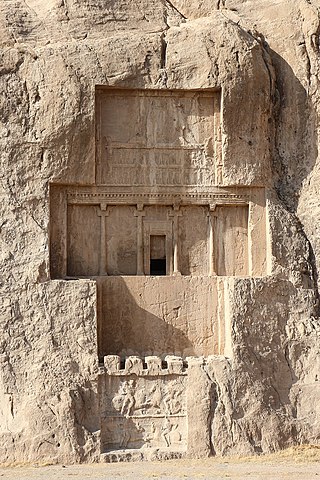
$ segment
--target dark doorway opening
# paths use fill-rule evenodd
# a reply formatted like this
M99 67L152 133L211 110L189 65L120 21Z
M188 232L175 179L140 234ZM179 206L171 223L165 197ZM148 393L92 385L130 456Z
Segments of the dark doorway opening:
M150 259L150 275L166 275L166 259Z
M150 275L167 275L166 268L166 239L165 235L150 235Z

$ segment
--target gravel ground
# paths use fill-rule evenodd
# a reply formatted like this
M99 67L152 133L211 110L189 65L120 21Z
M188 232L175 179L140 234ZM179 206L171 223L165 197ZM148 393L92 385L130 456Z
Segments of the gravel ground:
M207 459L202 461L190 460L180 460L161 462L146 462L61 466L21 466L0 468L0 479L31 480L41 479L45 480L80 479L100 480L104 479L143 480L148 479L169 480L193 479L228 480L320 480L320 463L306 460L298 461L294 458L280 459L276 458L269 461L258 459L244 459L223 461L216 459Z

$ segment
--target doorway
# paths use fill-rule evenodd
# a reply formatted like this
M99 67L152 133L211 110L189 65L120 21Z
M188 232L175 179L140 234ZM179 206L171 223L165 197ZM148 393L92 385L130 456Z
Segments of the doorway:
M166 263L166 235L150 235L150 275L160 276L164 276L167 274Z

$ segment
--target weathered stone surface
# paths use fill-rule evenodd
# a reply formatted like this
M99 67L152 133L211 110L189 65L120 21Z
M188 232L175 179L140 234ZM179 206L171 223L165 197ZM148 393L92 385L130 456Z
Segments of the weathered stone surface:
M101 451L100 430L104 409L98 383L98 354L119 354L122 359L104 360L110 375L102 379L108 401L122 374L138 376L143 385L148 379L142 357L128 360L128 355L147 355L145 363L161 393L169 372L161 363L167 354L213 356L182 369L187 386L187 418L189 438L183 437L183 451L195 456L214 454L251 454L276 450L297 443L319 443L320 431L319 393L319 309L318 270L320 258L319 221L319 2L315 0L248 1L244 0L152 2L148 0L107 2L77 1L0 0L1 175L0 250L1 289L0 306L0 461L46 461L69 462L99 460ZM131 255L129 277L105 278L100 255L94 258L102 240L95 233L96 219L89 210L83 227L95 235L67 251L64 242L66 219L60 224L64 198L56 184L70 185L79 191L87 185L98 195L97 180L95 114L96 85L135 89L212 89L221 92L221 162L217 164L216 186L230 190L237 187L265 190L266 205L256 193L248 214L234 215L239 224L235 235L248 233L249 242L234 248L235 260L247 255L245 267L233 270L226 255L219 272L205 268L202 256L211 254L199 227L201 214L190 216L191 240L183 253L184 275L162 279L191 294L164 311L165 299L139 298L140 292L154 289L159 279L135 277L137 258ZM161 331L151 340L162 348L137 348L147 340L151 330L134 332L132 348L103 351L102 311L112 311L108 298L100 298L99 286L110 281L129 285L137 306L166 322L164 331L177 326L176 337L162 339ZM199 303L201 283L207 299L215 303L216 336L201 327L208 324ZM86 258L92 270L78 270L77 256L89 243L92 252ZM69 221L78 226L83 216L76 202L69 212ZM133 448L132 459L144 457L136 447L146 436L126 442ZM115 275L123 274L119 259L106 255ZM184 208L171 203L170 226ZM138 222L145 210L135 201L130 204ZM119 440L107 436L103 424L104 441L113 448L121 446ZM217 207L206 200L209 219L226 206ZM144 458L168 458L171 448L161 453L147 453ZM203 346L207 341L213 347L192 352L194 344ZM191 322L184 322L180 309L186 308ZM108 212L100 202L95 203L99 213ZM181 231L186 238L189 227L181 222ZM231 250L232 236L221 245ZM227 226L220 224L220 236L226 236ZM165 424L160 443L166 449ZM166 291L160 281L158 298ZM99 276L98 281L78 276ZM123 318L131 317L123 305ZM164 235L161 224L156 235ZM126 359L125 370L118 363ZM75 226L74 239L80 235ZM159 355L157 362L149 355Z
M158 371L156 377L152 368L138 369L128 368L128 365L137 365L138 361L137 357L130 356L126 358L125 368L113 376L103 373L99 377L99 389L101 424L101 451L105 459L112 461L113 450L120 450L119 454L124 460L127 455L141 449L142 458L150 458L151 452L167 456L186 455L187 418L186 405L186 373L183 369L171 368L174 359L168 359L168 369ZM105 457L106 453L110 457Z
M1 460L5 462L13 462L23 458L27 462L50 458L54 461L72 462L75 456L85 459L94 458L99 438L99 419L97 415L97 391L96 380L98 363L96 354L95 301L96 296L94 283L88 280L69 283L62 281L46 282L26 287L17 294L12 286L9 297L2 302L1 319L6 322L1 335L1 386L0 409L1 427L0 444Z

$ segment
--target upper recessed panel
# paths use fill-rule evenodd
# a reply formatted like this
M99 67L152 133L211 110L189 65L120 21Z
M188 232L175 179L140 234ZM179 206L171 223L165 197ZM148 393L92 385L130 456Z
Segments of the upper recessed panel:
M97 88L97 99L96 119L97 127L97 184L121 186L125 185L154 187L159 186L213 186L219 183L219 177L221 168L220 99L220 92L216 91L120 90Z

